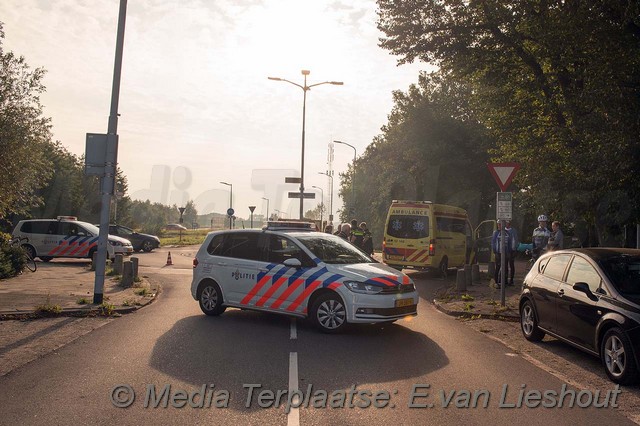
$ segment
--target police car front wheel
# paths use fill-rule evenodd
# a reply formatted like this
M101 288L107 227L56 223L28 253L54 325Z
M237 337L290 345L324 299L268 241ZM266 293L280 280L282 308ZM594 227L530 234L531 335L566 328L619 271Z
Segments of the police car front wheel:
M329 333L336 333L342 331L347 324L346 317L347 316L344 304L339 296L335 294L328 293L319 297L315 302L312 308L311 314L314 323L322 332Z
M199 300L200 309L207 315L212 316L217 316L223 313L226 308L223 304L222 294L218 286L214 283L206 283L200 291Z

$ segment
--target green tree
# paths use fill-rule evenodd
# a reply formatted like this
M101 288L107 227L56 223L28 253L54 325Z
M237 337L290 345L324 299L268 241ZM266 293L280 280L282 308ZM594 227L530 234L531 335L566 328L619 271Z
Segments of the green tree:
M2 23L0 23L0 168L2 172L0 178L0 218L5 218L11 214L27 214L30 208L41 204L42 200L37 194L37 190L43 186L51 175L51 165L46 155L51 139L50 120L44 117L39 97L45 90L42 80L45 72L41 67L33 70L27 64L24 57L5 51L3 47L4 33Z
M533 0L468 2L461 0L414 0L410 2L379 1L379 27L387 36L381 40L381 46L399 56L400 63L422 60L439 66L442 77L471 87L470 116L486 127L496 142L490 152L495 160L517 160L523 166L515 180L522 190L523 204L565 220L580 220L597 227L601 238L613 227L637 221L640 197L638 173L640 166L640 123L637 119L640 112L640 4L636 1L595 0L590 2ZM603 213L611 206L610 199L621 192L626 195L628 215L617 215L615 225ZM572 194L576 192L590 194L585 210L575 208Z

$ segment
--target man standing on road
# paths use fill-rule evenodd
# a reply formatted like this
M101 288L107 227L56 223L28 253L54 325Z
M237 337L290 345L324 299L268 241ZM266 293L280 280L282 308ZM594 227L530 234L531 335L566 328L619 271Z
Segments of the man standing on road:
M559 224L559 221L552 221L552 228L551 235L548 242L547 246L548 250L559 250L563 249L563 244L564 236Z
M502 261L501 232L501 221L497 221L497 230L493 232L492 241L492 249L495 254L495 269L494 278L497 288L500 288L501 284L500 279L501 275L500 274ZM505 228L505 254L504 252L505 260L505 282L509 276L509 261L511 249L510 238L509 232Z
M517 253L517 249L519 244L519 240L517 232L514 228L511 227L511 222L507 220L506 224L505 229L508 232L509 238L507 241L507 245L509 246L509 250L507 252L507 259L509 275L507 282L510 287L514 285L515 264L515 260Z

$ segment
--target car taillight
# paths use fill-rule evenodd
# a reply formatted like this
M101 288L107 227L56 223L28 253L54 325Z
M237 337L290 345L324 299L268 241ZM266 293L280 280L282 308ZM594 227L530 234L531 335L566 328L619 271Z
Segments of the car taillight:
M435 238L434 240L430 240L429 249L429 255L431 256L435 255L436 242Z
M194 258L193 261L193 268L195 269L197 267L198 263L198 259L196 258Z

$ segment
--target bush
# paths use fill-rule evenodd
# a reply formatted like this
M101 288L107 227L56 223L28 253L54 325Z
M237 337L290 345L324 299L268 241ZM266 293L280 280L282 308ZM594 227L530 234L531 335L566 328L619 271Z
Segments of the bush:
M10 278L22 272L26 265L26 253L21 247L12 247L4 245L0 249L0 279Z

